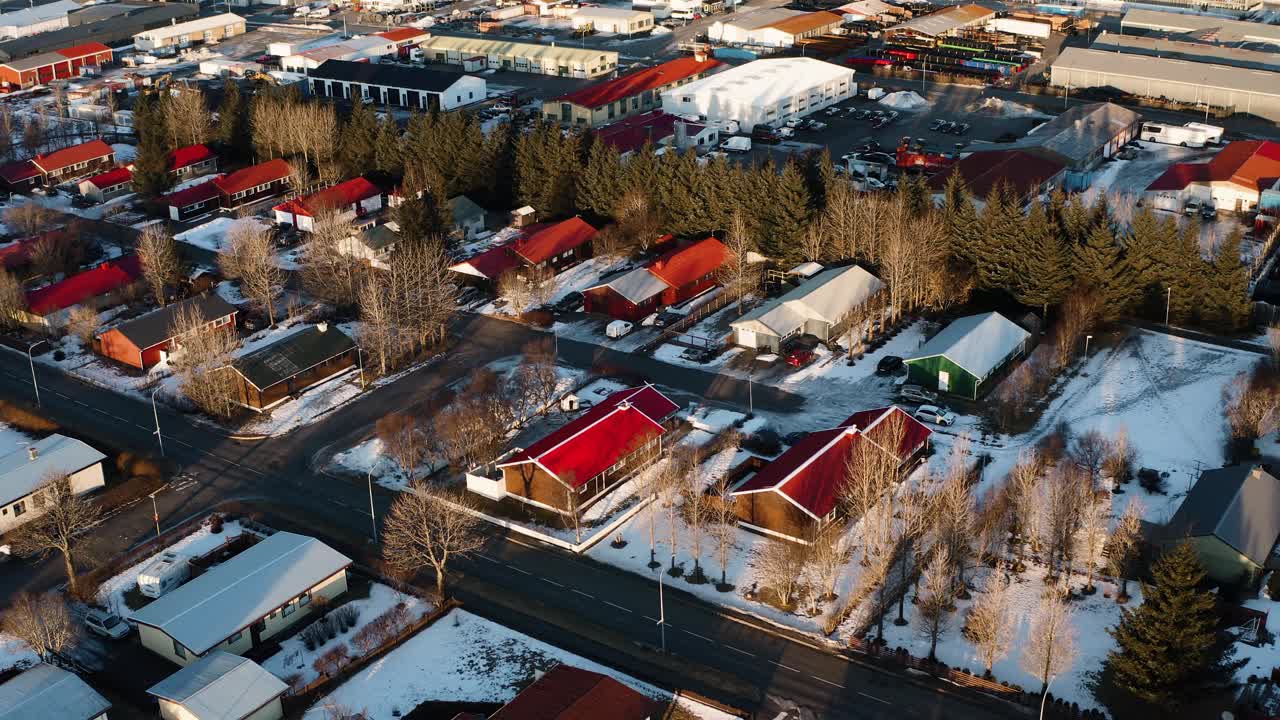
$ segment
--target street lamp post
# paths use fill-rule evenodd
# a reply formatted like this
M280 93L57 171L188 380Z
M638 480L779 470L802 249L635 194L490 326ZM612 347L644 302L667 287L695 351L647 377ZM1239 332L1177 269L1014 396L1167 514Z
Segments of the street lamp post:
M158 509L156 501L156 495L165 488L162 487L148 494L153 504L153 518L155 525L156 532L158 541L161 536L161 532L159 520Z
M34 363L32 354L33 348L47 341L42 339L29 344L27 352L28 356L36 402L38 406L42 406L39 393L37 377L34 368Z
M663 581L662 577L664 573L661 570L658 575L659 585L659 594L660 616L656 623L660 628L660 635L661 651L666 654L665 631L665 608L663 590Z
M158 385L153 391L151 395L151 402L153 409L153 416L155 424L155 429L154 434L156 435L159 446L161 456L165 457L162 435L158 419L158 413L156 401L156 394L160 388Z
M371 474L371 468L367 473L369 500L373 543L377 543L377 534L376 517L373 498Z
M1042 697L1042 701L1040 711L1040 720L1043 720L1049 688L1054 680L1056 679L1056 675L1051 675L1045 687Z
M362 347L357 346L357 355L358 359L362 391L366 389L365 373L363 363L363 354L364 352Z
M749 415L754 415L753 404L753 382L752 378L753 368L749 367L747 380L748 384L748 395Z
M1091 335L1087 335L1086 338L1084 353L1086 360L1087 360L1089 344L1093 336Z
M1171 297L1171 293L1172 287L1168 285L1167 290L1166 304L1165 325L1167 326L1169 325L1170 313Z

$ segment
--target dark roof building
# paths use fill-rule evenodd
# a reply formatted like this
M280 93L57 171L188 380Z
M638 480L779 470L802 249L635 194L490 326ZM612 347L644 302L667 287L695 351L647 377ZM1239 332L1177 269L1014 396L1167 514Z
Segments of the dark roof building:
M1235 583L1246 577L1255 578L1265 569L1280 568L1274 552L1280 533L1280 481L1260 466L1242 465L1204 471L1166 526L1160 538L1161 544L1167 545L1189 540L1197 550L1210 578L1220 583Z
M165 352L172 349L175 341L180 339L174 335L175 322L180 313L193 313L210 325L216 327L233 327L238 310L215 293L207 293L203 295L165 306L114 327L98 336L99 351L104 355L124 364L143 369L151 367L163 360Z
M1066 167L1064 162L1050 154L1018 149L999 149L973 152L953 165L949 171L936 174L928 180L933 193L942 193L950 173L958 173L971 192L978 198L986 198L999 184L1006 183L1017 197L1025 201L1062 184Z
M348 335L326 323L320 323L289 335L234 360L232 367L239 380L241 404L255 410L264 410L325 380L356 365L356 344Z
M307 88L315 96L350 100L359 97L376 104L432 111L439 110L446 111L486 99L486 82L481 78L444 71L396 65L342 60L328 60L308 73Z

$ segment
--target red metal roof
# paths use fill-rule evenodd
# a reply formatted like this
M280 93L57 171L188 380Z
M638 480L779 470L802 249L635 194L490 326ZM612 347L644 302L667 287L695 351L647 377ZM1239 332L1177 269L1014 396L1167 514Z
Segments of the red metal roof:
M1147 191L1180 190L1194 182L1231 182L1258 191L1280 176L1280 143L1269 141L1238 141L1227 144L1208 163L1178 163L1171 166L1147 187Z
M637 150L650 143L656 146L675 134L675 123L684 122L690 135L696 135L705 129L705 125L684 121L677 116L666 114L659 110L630 117L599 129L596 134L601 140L621 154Z
M112 52L111 48L99 42L90 42L54 51L67 58L72 60L104 53Z
M99 139L33 157L32 162L40 169L47 173L81 163L114 155L114 150L106 143Z
M977 197L984 198L1001 182L1007 182L1018 197L1025 197L1047 180L1062 172L1066 165L1061 161L1021 149L989 150L975 152L955 163L951 172L958 172L972 193ZM934 192L942 192L950 172L939 172L930 179L930 185Z
M595 84L557 98L554 102L565 102L589 108L595 108L704 73L724 64L720 61L709 58L699 59L693 56L687 56L623 75L615 79Z
M169 154L169 171L172 172L207 161L216 155L206 146L202 144L179 147Z
M556 666L524 689L514 698L490 716L490 720L597 720L606 717L610 720L648 720L658 717L662 709L659 703L607 676L562 664Z
M100 189L104 189L113 187L131 182L132 176L132 171L127 167L118 167L90 178L86 181Z
M217 177L206 181L166 195L165 200L167 205L180 208L213 199L219 196L219 189L216 183Z
M7 245L0 249L0 264L6 269L11 269L23 266L29 262L31 249L38 240L34 238L28 240L18 241Z
M723 265L728 255L727 251L720 241L712 236L686 247L670 251L653 261L647 268L651 273L669 285L677 288L696 281L715 271Z
M283 180L289 177L291 170L289 163L283 159L277 158L263 163L229 173L212 181L223 194L232 195L262 185Z
M91 298L97 297L122 288L134 282L140 277L141 265L135 254L104 263L94 268L69 277L57 283L28 292L26 297L29 309L35 315L44 316L79 304Z
M645 443L666 432L660 423L680 409L675 403L651 386L646 386L619 391L577 418L541 439L503 463L498 467L535 462L566 484L575 487L587 482Z
M0 167L0 178L10 184L16 184L40 175L40 170L29 160L25 160L8 163Z
M519 264L516 257L508 245L502 245L485 251L461 263L451 266L451 270L465 274L474 275L478 274L489 280L497 280L501 275Z
M326 209L342 209L381 194L381 189L363 177L359 177L329 187L307 196L291 200L276 206L272 209L304 216L311 216Z
M598 231L579 217L575 217L556 223L541 223L530 226L523 235L512 244L512 250L532 265L537 265L592 240Z
M415 28L398 28L392 30L376 33L379 36L393 42L398 42L412 39L420 37L426 37L429 33Z
M856 444L871 441L883 448L883 432L877 433L877 427L890 413L903 416L905 430L896 456L900 462L911 456L930 437L931 431L897 406L855 413L837 428L810 433L735 489L734 494L767 491L779 492L816 518L823 518L836 507L842 488L847 481L847 464Z

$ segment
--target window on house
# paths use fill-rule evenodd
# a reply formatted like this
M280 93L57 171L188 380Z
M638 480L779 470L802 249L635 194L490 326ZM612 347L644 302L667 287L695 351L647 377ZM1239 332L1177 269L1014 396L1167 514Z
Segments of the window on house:
M297 607L293 601L287 604L281 609L282 617L287 617L292 614L296 611Z
M234 643L239 641L243 636L243 630L236 632L225 641L225 644L230 645Z
M310 591L301 595L297 599L297 603L299 607L303 607L310 604L312 597L311 599Z
M174 654L178 657L183 659L187 659L187 653L185 647L180 644L177 640L173 640L173 644Z
M14 503L12 507L14 516L17 517L22 515L26 513L25 501L20 501Z

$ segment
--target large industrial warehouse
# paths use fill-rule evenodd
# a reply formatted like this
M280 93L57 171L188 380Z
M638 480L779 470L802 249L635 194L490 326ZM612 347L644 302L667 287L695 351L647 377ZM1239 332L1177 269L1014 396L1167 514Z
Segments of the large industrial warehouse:
M662 104L665 112L684 115L691 114L703 116L713 124L733 120L739 123L742 131L748 132L758 124L776 124L792 118L802 117L856 95L857 90L852 69L811 58L787 58L758 60L711 75L663 93Z
M427 61L461 65L468 71L477 71L489 68L575 78L594 78L613 72L618 67L618 52L610 51L477 38L442 36L434 36L422 41L421 48Z
M1210 15L1202 15L1144 9L1136 9L1126 12L1121 21L1121 34L1130 34L1133 30L1196 36L1212 43L1256 43L1280 45L1280 26L1254 22L1241 21Z
M1280 54L1274 51L1251 50L1229 46L1158 37L1131 35L1103 32L1092 42L1091 49L1148 56L1163 57L1194 62L1208 62L1243 68L1274 71L1280 71Z
M1138 96L1168 99L1188 103L1207 103L1211 106L1232 108L1237 113L1251 114L1272 121L1280 121L1280 73L1203 63L1190 63L1180 60L1070 47L1064 49L1051 68L1051 81L1054 86L1073 89L1110 88Z

